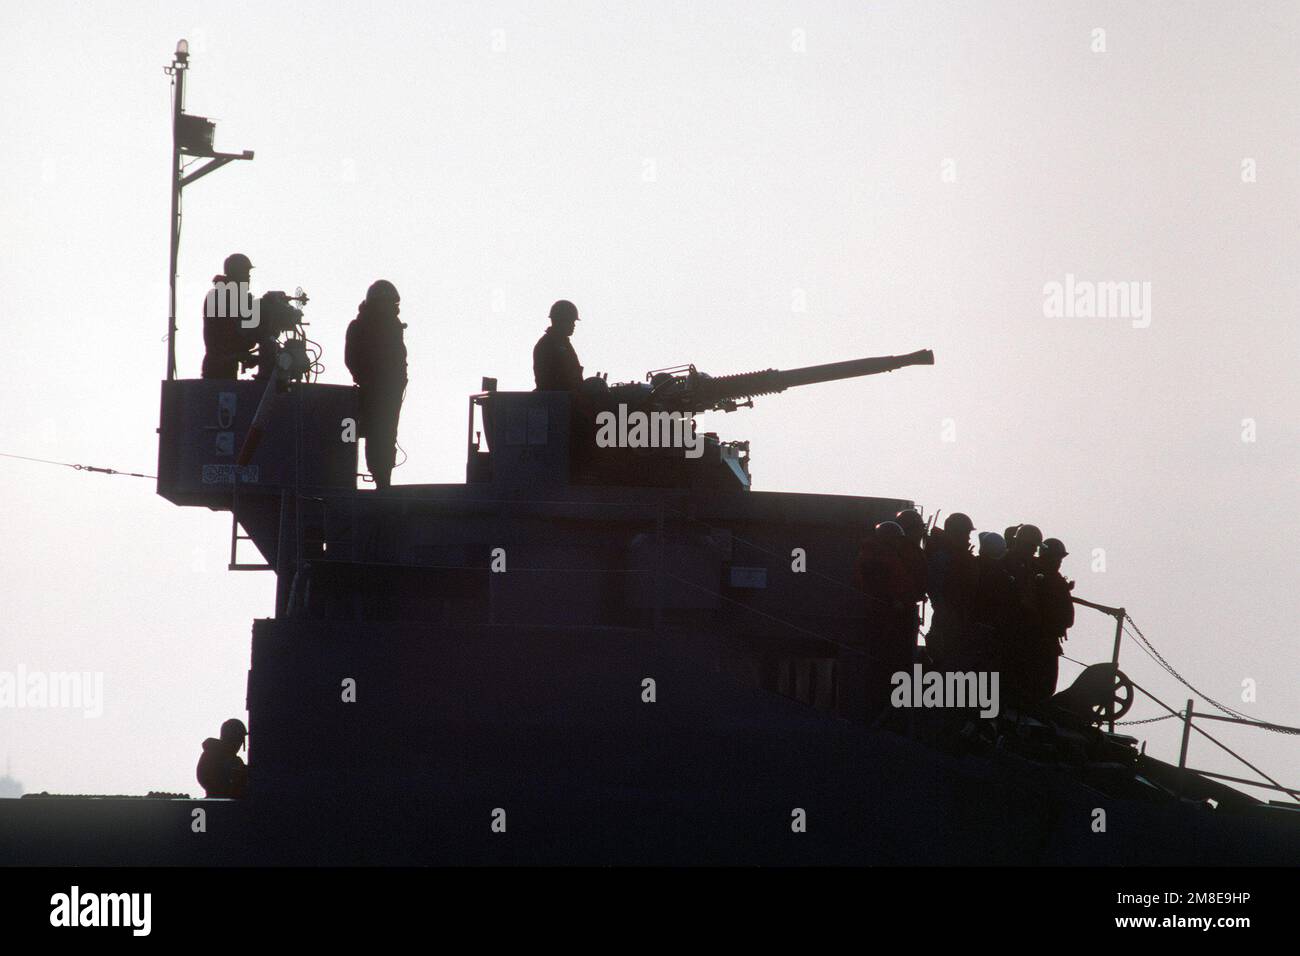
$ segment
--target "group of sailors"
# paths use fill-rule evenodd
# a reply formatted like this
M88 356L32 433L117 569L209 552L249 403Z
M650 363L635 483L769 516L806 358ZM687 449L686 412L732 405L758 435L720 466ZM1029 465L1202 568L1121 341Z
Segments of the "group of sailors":
M400 322L400 296L394 284L381 278L370 285L346 334L345 363L358 389L358 435L365 438L366 465L379 491L390 487L396 456L398 422L407 384L407 354L404 338L405 323ZM205 298L203 379L237 379L241 370L257 368L257 379L264 380L274 372L277 335L287 327L278 314L283 311L284 296L270 293L255 301L248 289L253 265L248 256L236 252L225 259L222 272L213 277L213 291ZM558 300L549 311L550 325L537 343L532 356L537 389L577 392L583 381L581 365L570 341L579 317L577 308L569 300ZM218 294L229 287L239 289L235 299Z
M394 284L382 278L371 284L346 332L345 363L358 389L358 435L365 438L366 463L377 489L389 488L396 457L398 420L407 384L407 354L404 338L405 324L400 321L400 296ZM204 357L201 376L206 379L236 379L242 369L256 368L259 381L273 374L278 334L293 322L282 317L284 296L270 293L255 301L248 289L253 266L248 256L236 252L225 259L222 272L213 277L214 290L204 299ZM238 289L234 301L220 293L227 287Z
M874 710L886 705L892 674L909 671L916 660L940 671L998 672L1002 696L1011 703L1030 707L1054 695L1063 640L1074 622L1073 583L1059 572L1068 551L1058 538L1044 539L1039 528L1029 523L1008 527L1004 534L988 531L978 534L978 553L974 552L972 519L960 512L949 515L941 527L928 528L918 511L908 509L875 526L861 546L854 581L868 599L866 644L869 701ZM928 599L932 613L923 648L918 647L919 605Z

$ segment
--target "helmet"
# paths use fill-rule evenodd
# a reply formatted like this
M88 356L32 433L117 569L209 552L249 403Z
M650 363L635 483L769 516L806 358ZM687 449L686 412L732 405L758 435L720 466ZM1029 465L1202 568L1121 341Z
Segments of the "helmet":
M569 300L558 300L551 306L548 317L553 322L559 319L568 319L576 322L579 319L577 307Z
M380 279L371 284L367 291L365 300L367 304L374 304L380 302L395 303L400 301L400 295L394 284L387 280Z
M1040 548L1040 555L1046 558L1062 558L1068 555L1068 553L1063 542L1055 538L1045 539Z
M965 513L955 512L948 516L945 522L944 527L945 532L961 537L967 537L974 530L972 521Z
M1024 524L1017 527L1015 538L1015 549L1021 551L1032 554L1043 541L1041 530L1030 524Z
M898 512L895 519L904 532L905 536L919 540L925 535L925 523L920 514L914 509L906 509Z
M246 274L254 267L248 257L241 253L235 253L226 257L223 264L224 275L229 276L233 274Z
M979 548L979 556L988 557L996 560L1004 556L1008 550L1003 536L995 532L987 531L978 534Z
M876 536L880 538L899 538L906 537L902 527L896 522L887 520L879 523L875 527Z
M248 734L245 726L242 721L236 718L231 718L222 723L219 736L222 741L241 744Z

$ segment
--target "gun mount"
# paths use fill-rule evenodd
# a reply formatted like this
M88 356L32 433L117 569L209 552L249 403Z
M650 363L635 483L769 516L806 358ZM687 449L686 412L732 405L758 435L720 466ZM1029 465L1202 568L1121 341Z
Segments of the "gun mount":
M725 442L714 432L695 434L692 416L705 411L728 411L751 406L754 397L782 392L789 388L882 373L913 365L934 365L933 352L923 350L904 355L872 357L787 370L770 369L716 377L700 372L692 365L649 372L646 381L608 385L602 377L588 378L580 392L497 392L494 379L484 379L485 391L470 398L467 480L523 487L558 484L749 490L749 442ZM612 445L602 437L616 431L621 441ZM476 408L481 418L481 430L476 429Z
M872 357L787 370L772 369L714 377L700 372L692 365L647 373L650 384L649 403L657 408L691 414L714 410L733 411L740 407L752 407L752 399L759 396L780 393L788 388L884 373L908 366L934 364L933 351L921 350L906 355L898 356Z

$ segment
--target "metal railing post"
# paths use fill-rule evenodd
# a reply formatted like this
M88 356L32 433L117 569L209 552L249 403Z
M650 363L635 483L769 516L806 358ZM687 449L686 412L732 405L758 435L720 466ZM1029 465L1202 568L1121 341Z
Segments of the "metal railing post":
M1126 614L1125 609L1121 608L1115 610L1116 625L1112 656L1112 663L1118 671L1120 650L1123 633L1123 624ZM1108 725L1108 731L1113 734L1115 730L1114 709L1112 705L1111 710L1112 716Z
M238 518L238 507L239 469L236 465L232 475L233 480L231 506L232 522L229 567L233 567L237 562Z
M1186 701L1186 708L1184 716L1184 724L1180 749L1179 766L1180 770L1186 769L1186 761L1189 743L1190 734L1192 726L1194 702L1191 698Z

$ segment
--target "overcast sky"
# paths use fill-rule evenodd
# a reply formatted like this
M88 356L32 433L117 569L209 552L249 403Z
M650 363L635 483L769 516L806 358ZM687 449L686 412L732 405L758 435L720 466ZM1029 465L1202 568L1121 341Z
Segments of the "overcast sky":
M189 112L217 119L217 148L257 153L187 188L181 260L179 374L199 374L202 294L228 252L252 257L255 289L306 287L329 382L345 382L342 334L369 282L386 276L401 290L412 379L402 417L400 483L461 481L466 397L489 374L505 388L531 388L530 356L551 300L573 298L584 316L574 343L587 369L624 381L686 361L717 374L934 348L936 366L761 398L754 409L705 419L725 437L752 439L754 489L904 497L942 511L965 510L982 530L1030 520L1066 542L1078 596L1126 607L1164 655L1210 696L1264 719L1300 724L1297 551L1300 127L1295 3L490 3L7 3L0 6L0 282L5 292L0 452L154 473L159 383L165 372L170 57L178 37L190 39ZM6 537L0 670L103 672L104 712L0 710L0 750L29 791L192 793L200 741L243 710L251 621L273 613L273 577L226 571L229 515L167 504L149 482L0 458ZM1048 316L1044 288L1067 280L1149 287L1149 316ZM1288 783L1297 783L1297 740L1219 725L1211 730ZM1109 659L1111 620L1083 610L1065 651L1088 662ZM1130 646L1121 666L1176 707L1189 694ZM1157 756L1176 760L1178 727L1171 721L1133 729ZM1241 767L1194 739L1191 764L1243 776ZM1257 701L1242 702L1243 680L1256 682Z

